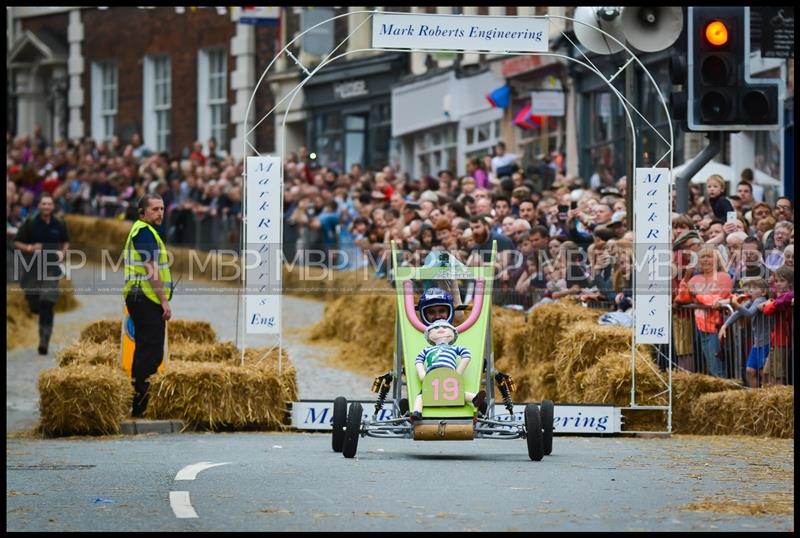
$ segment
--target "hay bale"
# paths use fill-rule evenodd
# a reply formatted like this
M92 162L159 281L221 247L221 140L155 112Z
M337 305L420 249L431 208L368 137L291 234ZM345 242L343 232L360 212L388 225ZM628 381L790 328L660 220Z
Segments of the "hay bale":
M103 365L111 367L121 368L121 351L118 345L114 346L107 342L98 343L91 341L77 341L59 351L56 356L59 367L65 367L72 364L93 365Z
M584 307L575 301L568 299L563 299L555 302L544 304L535 308L529 316L529 324L524 352L525 360L538 362L554 360L554 354L562 333L576 323L582 321L596 320L603 312L599 310Z
M216 334L210 323L206 321L188 320L173 320L168 323L168 337L170 345L186 342L201 343L214 343L217 338Z
M526 365L525 355L525 347L530 336L529 331L530 327L523 313L514 311L504 308L493 307L492 331L493 339L493 347L495 356L507 356L519 365Z
M278 358L277 348L270 348L262 347L258 348L245 348L245 365L265 371L279 377L284 392L283 397L286 402L295 401L299 399L299 391L297 381L297 373L296 369L290 360L286 348L282 349L281 371L278 375Z
M272 370L269 365L252 363L241 366L219 363L173 361L167 371L151 376L150 397L147 412L147 417L164 419L171 418L183 419L188 425L212 430L229 429L283 430L287 409L286 402L291 389L281 380L293 370L287 362L284 377L279 377L276 370Z
M203 343L182 341L169 348L169 360L192 362L217 362L231 364L239 364L241 358L239 350L232 341L208 343Z
M74 290L74 286L70 279L64 278L59 281L59 290L60 290L57 302L54 306L54 312L68 312L77 309L80 305L80 303L75 296Z
M122 323L121 319L107 319L93 322L84 327L81 331L79 341L90 342L99 344L106 343L120 345L121 339L121 331Z
M563 332L555 353L555 369L557 381L557 389L559 397L562 401L571 401L575 398L580 398L583 391L578 382L578 374L594 366L600 357L613 352L628 352L628 362L630 366L630 353L632 342L632 329L618 326L603 326L593 322L584 321L573 324L570 328ZM650 351L644 346L639 346L639 353L649 357Z
M387 280L374 277L374 269L368 265L356 270L339 271L299 265L285 265L283 269L282 282L284 293L295 295L329 300L344 296L351 296L361 292L368 294L383 293L394 296L393 289Z
M133 389L129 378L119 369L101 365L88 365L75 363L67 366L46 370L39 375L38 386L40 397L39 405L41 430L44 434L52 436L77 435L101 435L118 434L120 430L120 422L130 413L133 396Z
M6 347L7 351L21 347L30 347L35 346L38 341L37 324L37 318L31 313L21 288L18 286L7 286L7 292L6 327L7 336Z
M691 426L691 419L692 407L702 394L744 389L734 381L703 374L674 370L672 376L673 390L673 415L672 420L673 432L691 434L696 433Z
M311 329L310 341L336 341L345 344L340 350L340 354L348 359L344 364L356 371L378 371L387 367L391 368L394 349L394 330L386 327L394 328L396 296L392 295L357 295L337 299L326 306L323 319Z
M87 261L95 263L107 263L111 261L115 263L122 260L122 250L133 222L70 214L62 216L69 232L71 248L80 250L87 256Z
M23 291L19 285L7 285L7 303L6 316L7 336L6 351L22 347L34 347L38 342L38 317L31 312ZM70 281L63 279L59 283L61 292L54 308L54 312L64 312L76 309L80 304L75 297L73 287Z
M216 334L209 322L190 320L173 320L167 323L168 342L170 346L191 342L198 343L212 343L216 341ZM119 345L121 338L121 331L122 323L121 319L107 319L93 322L83 328L80 334L80 340L101 343L105 342Z
M783 438L794 438L794 390L792 386L772 386L767 388L743 390L732 390L703 394L692 405L690 423L693 433L715 435L742 435L765 436Z
M601 356L593 366L580 373L577 377L579 391L569 394L570 398L561 398L573 403L596 403L611 404L619 407L630 406L632 378L630 351L612 351ZM637 354L635 362L635 376L636 382L635 399L636 405L667 405L666 387L659 375L666 381L666 373L660 372L656 364L649 356Z

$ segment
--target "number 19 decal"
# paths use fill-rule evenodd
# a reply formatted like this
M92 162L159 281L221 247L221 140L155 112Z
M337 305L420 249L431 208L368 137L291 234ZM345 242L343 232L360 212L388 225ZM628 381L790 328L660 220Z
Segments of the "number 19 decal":
M463 381L461 377L456 371L448 369L442 368L433 370L427 374L423 383L423 399L424 405L433 406L457 406L464 405L463 385Z
M448 377L443 380L435 379L431 382L434 390L434 400L440 400L440 382L443 389L443 400L452 401L458 399L458 380L453 377Z

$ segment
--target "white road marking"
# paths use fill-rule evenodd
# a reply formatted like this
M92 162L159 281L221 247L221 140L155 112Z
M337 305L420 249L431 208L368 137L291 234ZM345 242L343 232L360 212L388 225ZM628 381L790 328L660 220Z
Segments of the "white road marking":
M195 464L189 465L180 470L175 476L175 480L192 480L196 479L198 473L207 469L231 463L231 462L218 463L204 462L200 462Z
M170 491L170 504L176 517L179 518L199 518L193 507L192 507L188 491Z

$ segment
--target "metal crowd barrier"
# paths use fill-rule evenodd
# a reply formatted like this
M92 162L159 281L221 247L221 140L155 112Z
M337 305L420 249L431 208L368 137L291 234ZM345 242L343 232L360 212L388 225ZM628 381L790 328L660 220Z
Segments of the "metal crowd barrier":
M732 379L746 386L762 386L766 384L794 385L794 377L792 355L794 347L794 317L791 311L782 315L766 316L770 334L770 350L767 363L761 370L755 369L756 378L754 383L748 383L747 366L748 357L753 346L753 330L750 318L743 317L730 325L727 329L725 338L720 341L717 334L720 327L735 311L729 304L716 309L702 305L691 304L673 307L673 364L680 369ZM717 333L703 333L697 329L696 318L698 311L711 311L715 310L721 313L721 320L716 325ZM717 360L711 353L718 348ZM779 347L772 344L779 343Z
M175 210L168 216L167 231L167 240L169 244L205 251L215 249L227 249L238 250L241 231L241 220L237 219L235 215L226 215L218 214L213 216L209 214L199 215L189 210Z

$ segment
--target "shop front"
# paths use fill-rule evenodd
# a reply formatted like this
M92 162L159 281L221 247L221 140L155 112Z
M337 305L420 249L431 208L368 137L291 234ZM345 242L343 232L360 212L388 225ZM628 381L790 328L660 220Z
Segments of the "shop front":
M511 102L507 115L505 139L510 153L517 153L525 171L535 177L544 168L542 163L555 153L564 154L568 136L573 135L574 123L567 118L568 104L572 97L568 87L568 70L564 62L556 58L538 55L523 55L493 62L492 69L505 79L511 88ZM540 178L538 188L549 186L554 177Z
M366 169L379 170L389 163L389 156L391 133L391 86L407 72L407 54L390 53L333 64L322 69L310 79L304 87L304 97L308 112L306 128L307 144L310 153L314 153L318 164L340 172L348 172L355 163Z
M498 108L492 108L485 96L504 82L487 68L467 73L453 67L427 73L399 83L392 90L392 134L395 138L400 169L412 177L437 176L440 171L448 170L460 176L466 174L466 162L471 157L491 153L493 147L501 138L500 130L503 111Z

